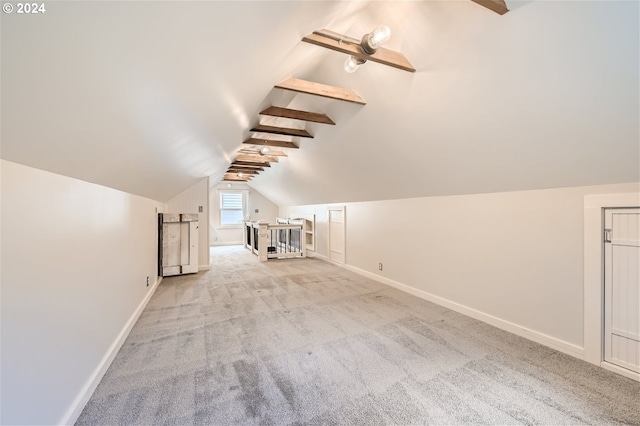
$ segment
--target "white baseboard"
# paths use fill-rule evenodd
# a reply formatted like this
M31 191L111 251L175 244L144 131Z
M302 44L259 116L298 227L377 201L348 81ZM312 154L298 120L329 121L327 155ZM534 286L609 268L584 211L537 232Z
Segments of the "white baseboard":
M358 268L348 265L344 265L344 268L361 275L418 297L445 307L462 314L486 323L508 332L533 341L580 359L584 359L584 348L542 333L527 328L511 322L485 313L458 303L409 286L398 282Z
M231 241L227 242L218 242L210 243L210 247L222 246L237 245L243 245L243 241Z
M625 377L629 378L638 382L640 382L640 374L632 371L604 361L600 363L601 367L607 370L621 375Z
M321 260L329 262L329 259L326 256L318 254L319 253L307 251L307 257L313 258L317 258ZM332 262L330 262L330 263L334 263Z
M163 277L158 277L156 282L135 310L121 331L109 348L89 379L84 386L59 424L72 425L76 422L82 411L125 341L136 322L156 290Z
M203 271L207 271L211 269L211 266L209 265L201 265L198 267L198 271L200 272Z

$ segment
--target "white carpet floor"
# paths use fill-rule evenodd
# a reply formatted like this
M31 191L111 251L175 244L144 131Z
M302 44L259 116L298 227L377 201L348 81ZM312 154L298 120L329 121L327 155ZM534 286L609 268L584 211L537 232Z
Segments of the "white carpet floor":
M391 288L317 259L302 259L261 262L242 247L214 248L212 270L203 273L164 279L76 424L109 425L123 424L220 425L286 425L319 424L326 425L511 424L580 425L640 424L640 384L530 341Z

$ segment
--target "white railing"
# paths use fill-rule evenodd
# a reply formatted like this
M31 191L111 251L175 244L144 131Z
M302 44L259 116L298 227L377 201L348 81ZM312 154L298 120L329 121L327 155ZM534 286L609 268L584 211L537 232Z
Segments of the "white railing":
M265 221L256 221L258 222L245 221L243 225L243 239L245 247L249 249L258 256L260 261L267 261L268 259L285 258L306 258L305 230L306 226L304 220L282 219L277 219L278 224L270 224Z

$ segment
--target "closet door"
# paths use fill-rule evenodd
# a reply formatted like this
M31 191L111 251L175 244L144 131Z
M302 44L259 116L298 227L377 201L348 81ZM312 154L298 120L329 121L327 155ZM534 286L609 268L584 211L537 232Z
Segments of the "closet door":
M330 260L340 264L344 264L346 256L345 253L345 207L331 207L328 212L329 214L329 258Z
M604 324L605 328L604 343L604 360L608 362L635 372L640 372L640 209L605 209L605 261Z

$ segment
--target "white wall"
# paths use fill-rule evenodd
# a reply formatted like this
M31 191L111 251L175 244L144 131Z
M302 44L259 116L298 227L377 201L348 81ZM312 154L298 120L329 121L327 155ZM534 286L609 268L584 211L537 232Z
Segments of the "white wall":
M639 191L637 183L616 185L457 196L419 198L371 202L346 203L346 259L347 267L478 318L580 357L583 352L583 201L585 194L594 194ZM290 216L315 213L317 254L327 257L327 205L284 207L280 214ZM378 270L378 262L383 262L383 271Z
M205 270L210 268L209 239L209 178L204 178L198 183L167 202L167 212L172 213L198 213L198 233L199 237L198 246L198 262L200 270ZM202 207L203 212L199 212L199 207Z
M221 228L219 225L220 216L219 201L219 190L241 190L248 191L248 200L247 209L249 213L249 220L255 221L264 220L273 223L278 215L279 211L279 207L261 194L261 193L244 183L233 183L223 182L210 187L210 209L211 213L210 218L210 245L225 245L242 244L243 232L242 228ZM257 214L255 210L258 210Z
M1 424L55 424L73 422L109 362L108 353L119 348L118 343L150 296L157 281L157 209L164 209L162 203L97 185L2 160L1 165L2 210L1 273Z

